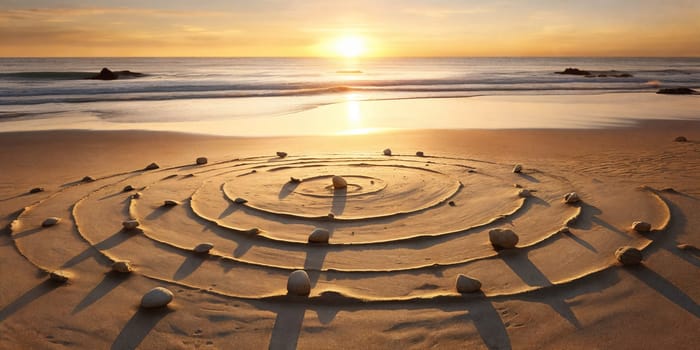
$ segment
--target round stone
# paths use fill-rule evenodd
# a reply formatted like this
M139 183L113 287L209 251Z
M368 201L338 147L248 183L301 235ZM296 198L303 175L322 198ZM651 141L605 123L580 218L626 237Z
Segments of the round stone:
M173 299L173 293L169 290L165 288L161 287L157 287L152 289L143 296L141 302L141 307L146 308L158 308L163 307L169 304Z
M688 141L686 137L684 136L679 136L674 139L675 142L686 142Z
M512 172L515 173L521 173L522 169L522 165L520 164L516 164L513 169Z
M526 189L522 189L518 191L518 196L524 198L531 197L532 195L530 190Z
M568 204L572 204L580 202L581 200L579 196L576 192L569 192L571 193L567 193L564 197L565 202Z
M423 151L417 151L416 154L416 156L420 157L424 157L425 156Z
M48 227L53 226L59 223L61 219L56 217L49 217L42 222L42 227Z
M315 228L309 236L308 238L308 242L311 243L329 243L330 233L328 230L321 228Z
M129 230L133 230L137 228L140 224L138 220L127 220L122 223L124 229Z
M112 265L112 271L120 273L129 273L133 271L132 265L129 261L123 260L125 261L115 261Z
M33 188L28 192L32 194L43 192L44 190L44 188L40 187L34 187L36 188Z
M626 246L619 248L615 251L615 256L618 261L624 265L636 265L642 262L643 258L643 255L641 251L635 248Z
M392 150L389 148L383 150L383 154L386 156L391 156L392 154Z
M309 277L305 270L296 270L290 274L287 284L288 295L307 296L310 294L311 286Z
M482 285L480 281L476 279L471 278L462 274L457 276L456 283L456 288L459 293L469 293L476 292L480 290Z
M86 176L80 181L85 182L93 182L96 180L92 177L90 176Z
M132 185L128 185L123 188L123 192L127 192L132 191L135 189Z
M491 243L495 248L500 249L509 249L515 247L519 240L518 235L509 229L502 229L493 229L489 231L489 238Z
M643 232L645 233L650 232L652 227L650 223L642 221L636 221L632 224L632 228L636 231L639 232Z
M347 188L347 181L342 177L337 175L332 177L332 182L334 189L342 189Z
M208 163L208 159L205 157L198 157L196 160L196 164L199 165L203 165Z
M288 154L285 152L279 151L275 153L277 154L276 155L280 158L285 158Z
M213 248L213 244L208 242L204 242L199 244L193 249L195 253L201 254L205 254L207 253Z

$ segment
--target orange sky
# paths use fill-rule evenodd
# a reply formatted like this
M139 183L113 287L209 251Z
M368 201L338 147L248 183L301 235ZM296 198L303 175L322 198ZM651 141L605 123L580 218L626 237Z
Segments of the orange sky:
M341 37L351 35L364 38L366 56L700 56L700 0L659 1L643 0L592 0L579 2L546 0L521 1L509 0L483 1L455 0L321 1L271 0L233 4L229 1L209 1L204 5L186 1L132 1L94 0L86 8L85 1L24 0L0 2L0 56L330 56L339 54L333 44Z

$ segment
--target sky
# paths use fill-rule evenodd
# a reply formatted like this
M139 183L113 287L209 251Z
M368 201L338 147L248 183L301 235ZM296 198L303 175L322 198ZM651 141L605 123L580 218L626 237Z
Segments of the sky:
M343 54L337 47L343 38L359 38L362 44L361 55L382 57L457 56L700 56L700 0L590 0L584 1L550 0L517 1L513 0L355 0L226 0L204 1L162 0L96 0L90 1L64 0L0 0L0 57L56 57L181 56L325 57Z

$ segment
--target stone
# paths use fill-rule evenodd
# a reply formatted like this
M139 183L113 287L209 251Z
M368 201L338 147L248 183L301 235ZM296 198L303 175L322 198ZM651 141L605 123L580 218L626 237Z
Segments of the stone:
M163 207L172 207L177 206L181 204L179 201L173 200L165 200L163 204Z
M199 165L203 165L208 163L208 159L205 157L198 157L196 160L196 164Z
M454 201L450 201L449 200L448 205L452 207L456 206L456 203Z
M679 136L674 139L675 142L688 142L688 139L684 136Z
M213 248L213 244L208 242L204 242L197 245L193 250L194 252L200 254L204 254L209 253L209 251Z
M329 242L330 234L331 233L327 230L322 228L315 228L309 236L308 238L308 242L311 243L324 243L324 244Z
M526 189L522 189L518 191L518 196L524 198L531 197L532 195L530 190Z
M335 176L332 177L332 182L334 190L335 189L342 189L347 188L347 182L343 177L335 175Z
M491 243L495 248L500 249L507 249L514 248L520 239L516 233L509 229L502 229L493 229L489 231L489 238Z
M239 197L238 197L234 199L234 202L237 204L244 204L248 202L246 199Z
M127 221L123 221L122 225L125 230L133 230L137 228L140 224L138 220L125 220Z
M303 270L296 270L291 273L288 279L287 285L288 295L304 296L308 296L310 294L311 286L310 280L308 274Z
M51 272L50 271L49 277L52 281L60 283L66 283L72 276L68 272L61 270L56 270Z
M588 76L592 76L591 72L583 70L581 70L577 68L566 68L564 71L560 72L556 72L556 74L571 75Z
M39 193L44 191L44 188L40 187L34 187L36 188L32 188L29 192L31 194Z
M460 293L471 293L476 292L480 290L482 285L480 281L476 279L471 278L462 274L459 274L456 279L456 290Z
M580 202L581 200L577 193L575 192L570 192L564 196L565 203L570 204L572 204Z
M86 177L82 178L81 182L93 182L96 180L93 177L89 176L84 176Z
M570 234L571 232L569 228L570 227L563 227L558 230L558 233L563 234Z
M385 149L383 150L383 154L386 156L391 156L392 154L392 152L390 148Z
M615 252L615 256L618 261L624 265L636 265L642 262L643 258L642 252L635 248L626 246L618 248Z
M112 271L120 273L129 273L133 271L133 267L129 261L124 260L122 261L115 261L112 265L111 267Z
M153 170L158 169L160 168L158 164L154 162L152 163L151 163L144 168L144 170Z
M632 227L635 231L645 233L650 232L652 227L650 223L642 221L637 221L633 222Z
M157 287L152 289L143 296L141 300L141 308L158 308L163 307L169 304L173 299L173 293L169 290L163 287Z
M49 217L42 222L41 226L44 227L48 227L53 226L57 224L61 221L61 219L57 217Z
M134 186L128 185L123 188L123 192L127 192L132 191L136 188L132 187Z
M135 78L147 76L143 73L133 72L128 70L118 71L112 71L105 67L97 74L89 77L86 79L99 80L114 80L122 78Z
M300 178L290 177L290 181L288 182L293 183L300 183L303 181Z
M425 156L423 151L417 151L416 154L416 156L420 157L424 157Z
M680 88L663 88L657 91L657 94L662 94L681 95L691 95L698 94L698 92L697 91L690 88L682 87L678 87Z
M520 164L515 164L513 169L512 172L515 173L521 173L522 169L522 165Z
M288 154L285 152L280 151L276 152L276 154L279 158L283 158L287 157Z
M327 218L329 219L333 219L335 218L335 214L331 212L327 214Z
M245 231L246 233L255 235L260 233L262 231L258 228L253 228L249 229Z
M131 197L134 199L138 199L141 198L142 194L139 192L134 193Z

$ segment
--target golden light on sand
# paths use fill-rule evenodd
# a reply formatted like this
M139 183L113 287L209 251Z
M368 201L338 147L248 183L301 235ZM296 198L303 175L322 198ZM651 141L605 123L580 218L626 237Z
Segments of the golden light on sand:
M363 37L354 35L349 35L336 39L334 45L334 49L336 54L343 57L350 58L354 58L363 55L366 51L365 39Z

